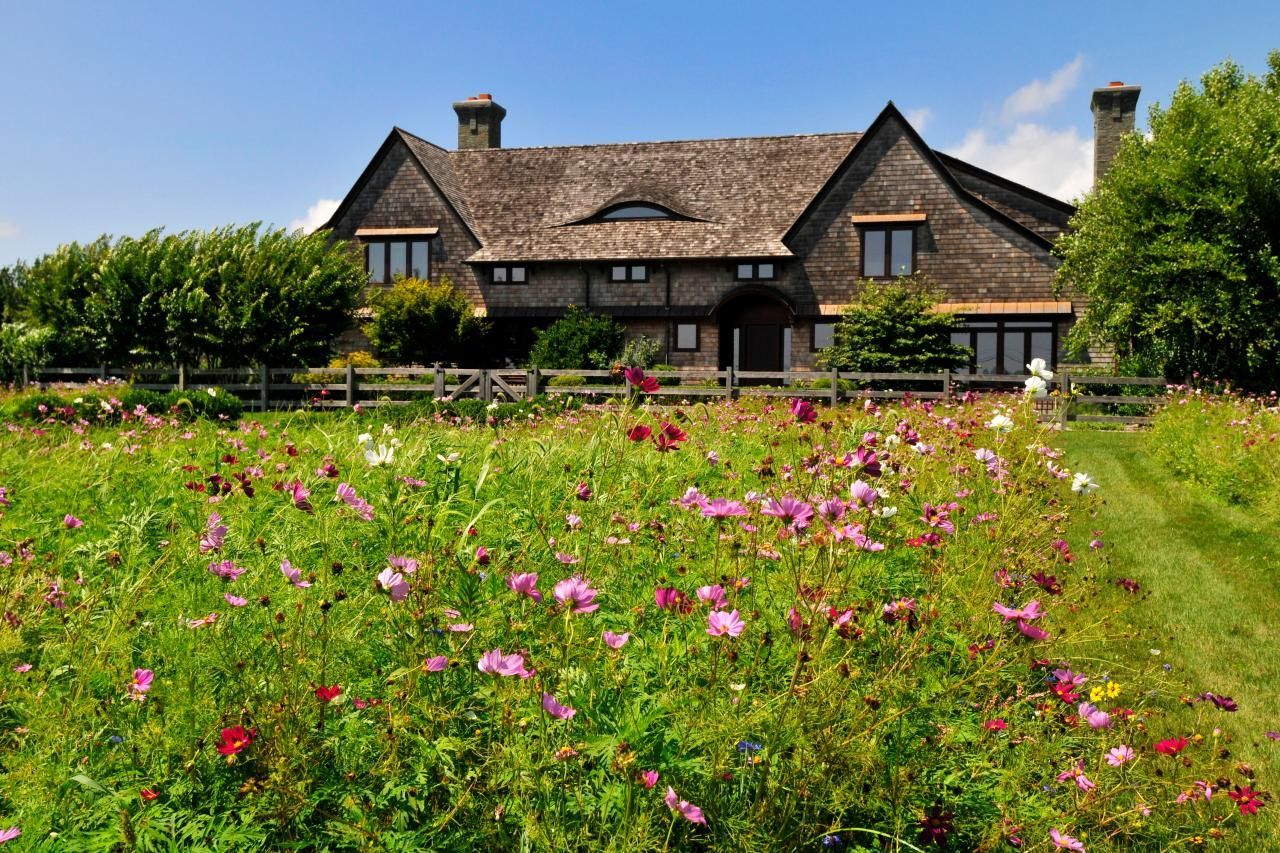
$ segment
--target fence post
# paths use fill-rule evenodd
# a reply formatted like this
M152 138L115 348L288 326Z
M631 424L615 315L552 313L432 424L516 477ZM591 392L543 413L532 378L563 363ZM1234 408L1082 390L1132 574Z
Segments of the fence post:
M265 413L269 407L270 387L270 369L264 364L259 366L259 396L260 410Z
M105 382L107 378L108 374L108 368L106 364L100 364L98 372L100 381Z
M26 387L29 382L28 366L23 363L21 371L21 387Z
M538 383L539 385L539 372L536 365L529 368L526 372L526 399L531 399L537 396L539 392Z
M734 397L734 369L731 364L725 367L725 377L726 397L731 401Z
M943 373L942 383L942 393L944 401L949 401L951 398L951 372L948 370Z
M480 397L482 401L488 403L493 401L493 391L489 369L479 369Z
M446 396L445 383L445 375L442 367L439 362L434 362L434 387L433 394L436 399L441 399Z
M346 404L348 408L354 407L356 400L357 388L356 369L354 364L349 363L346 367Z
M1060 393L1062 397L1062 405L1060 411L1060 431L1066 431L1068 427L1068 410L1071 404L1071 387L1069 374L1063 373L1060 377Z
M185 392L186 388L186 376L185 365L180 363L177 368L177 390L180 392Z
M839 369L834 367L831 370L831 380L830 403L833 406L837 405L839 400Z

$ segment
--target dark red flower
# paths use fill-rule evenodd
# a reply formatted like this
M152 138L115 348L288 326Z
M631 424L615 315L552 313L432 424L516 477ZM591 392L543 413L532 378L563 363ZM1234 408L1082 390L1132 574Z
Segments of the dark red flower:
M1159 741L1154 745L1154 749L1159 753L1171 756L1175 756L1188 746L1189 742L1186 738L1178 737Z
M1237 803L1241 815L1251 815L1256 814L1258 809L1266 805L1258 796L1258 792L1253 791L1251 786L1235 786L1234 790L1228 793L1229 797Z
M314 692L317 697L322 701L326 703L331 702L342 693L342 687L339 685L333 685L331 686L321 686L316 688Z
M920 845L934 844L938 846L944 846L948 837L954 830L953 820L954 816L951 812L942 810L940 806L935 805L928 810L920 822L921 829L920 840Z
M153 801L159 797L159 793L153 788L142 788L139 793L140 797L145 801Z
M218 752L227 756L235 756L253 743L257 735L257 729L247 730L242 726L236 726L221 729L220 736L222 741L217 747Z
M642 424L637 424L630 429L627 434L629 439L634 442L638 442L643 441L649 438L652 432L649 426Z

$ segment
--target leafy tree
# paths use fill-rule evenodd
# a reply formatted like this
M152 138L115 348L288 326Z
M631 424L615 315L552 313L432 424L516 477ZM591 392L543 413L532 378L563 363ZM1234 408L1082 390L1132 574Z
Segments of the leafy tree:
M483 345L489 331L488 322L475 315L472 305L446 276L436 283L415 279L400 279L388 290L370 299L375 318L366 330L379 357L386 362L400 364L471 361L482 358Z
M859 285L857 300L845 308L842 317L835 325L832 345L823 351L822 362L829 368L868 372L940 372L968 364L970 349L951 343L950 333L959 326L954 314L933 310L940 300L940 293L930 281L922 276L913 276L882 283L866 280Z
M19 262L9 267L0 267L0 323L16 322L24 316L26 301L27 268L23 263Z
M1280 51L1271 52L1265 77L1247 75L1229 60L1204 74L1199 88L1183 81L1166 109L1156 104L1150 110L1150 136L1130 135L1123 144L1103 181L1085 200L1072 221L1073 231L1059 240L1057 250L1063 258L1058 280L1089 300L1085 315L1072 332L1070 343L1077 351L1091 341L1108 344L1138 369L1159 370L1170 378L1183 378L1195 371L1249 385L1274 387L1280 355Z
M530 354L530 362L540 368L551 369L608 369L623 350L624 328L609 317L590 313L570 304L566 315L545 328L538 330L536 340Z

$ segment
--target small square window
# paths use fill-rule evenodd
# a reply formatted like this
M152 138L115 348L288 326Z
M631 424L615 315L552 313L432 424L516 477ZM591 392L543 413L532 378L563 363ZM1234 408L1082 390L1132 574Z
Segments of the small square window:
M739 264L737 267L737 280L749 280L755 278L755 266L752 264Z
M699 328L698 324L688 323L681 323L676 325L676 334L675 349L679 351L696 351L699 347Z
M648 277L647 272L647 266L641 265L634 265L630 267L630 280L634 282L642 282L647 281Z
M527 279L526 268L522 266L513 266L510 271L510 278L513 283L521 284L525 283Z
M812 350L820 350L831 346L834 341L834 323L815 323L813 327L813 331Z
M627 272L628 268L625 266L612 266L610 269L610 282L622 282L627 281Z
M775 265L772 263L763 263L758 265L757 270L757 278L765 280L771 280L775 278Z
M523 266L513 266L503 265L491 267L491 281L495 284L524 284L527 280L527 268Z
M505 267L494 267L492 270L492 281L496 284L506 283L508 279L508 269Z

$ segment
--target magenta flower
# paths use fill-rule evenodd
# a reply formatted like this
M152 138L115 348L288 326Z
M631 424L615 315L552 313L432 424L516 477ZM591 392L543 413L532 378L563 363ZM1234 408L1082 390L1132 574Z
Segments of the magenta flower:
M377 583L381 589L388 592L393 602L403 601L409 594L409 585L402 574L389 567L382 570L377 577Z
M225 593L224 598L229 605L233 607L243 607L248 603L247 599L230 593Z
M808 504L785 495L781 500L769 499L762 510L763 514L775 517L787 525L795 529L802 529L808 527L812 519L813 513L812 507Z
M1049 638L1049 633L1043 629L1023 620L1017 621L1017 629L1022 635L1034 641L1039 641Z
M851 494L854 500L855 505L860 508L870 508L879 498L879 494L876 489L861 480L856 480L850 488Z
M628 641L630 636L629 632L620 634L616 634L607 630L602 633L602 638L607 645L611 648L617 650L623 647Z
M655 393L660 387L656 378L646 376L644 370L638 367L629 367L624 370L624 375L627 382L638 391L649 394Z
M219 551L223 546L228 527L221 524L221 516L216 512L211 514L206 524L206 529L199 543L199 549L202 554L211 551Z
M659 771L651 770L646 770L638 773L638 780L643 784L646 789L652 789L656 784L659 778Z
M697 589L696 593L699 600L710 603L714 609L726 609L729 605L725 592L721 585L717 584L700 587Z
M715 498L701 508L701 514L705 517L720 519L731 517L749 515L749 510L740 503L722 498Z
M917 604L914 598L900 598L892 602L886 603L882 608L882 620L888 623L903 621L910 621L917 611Z
M1085 774L1085 762L1081 759L1075 767L1061 773L1056 778L1058 782L1074 781L1082 792L1087 792L1095 788L1097 783L1092 782Z
M1032 600L1019 609L1010 608L998 602L993 603L993 611L1003 617L1005 623L1016 620L1023 621L1028 621L1036 619L1043 615L1038 600Z
M291 496L296 508L308 513L313 512L313 507L308 499L312 492L304 486L301 481L295 481L290 485Z
M371 521L374 516L373 507L366 501L359 497L355 489L347 483L340 483L337 488L337 495L336 500L340 500L355 511L358 516L366 521Z
M847 509L845 502L838 498L830 498L823 501L818 505L817 510L818 515L827 522L834 523L841 521L845 516Z
M424 663L424 669L428 672L437 672L442 671L448 666L448 657L441 655L427 659Z
M876 451L860 446L855 452L852 460L860 471L870 477L880 477L882 473L882 466L878 459Z
M1105 759L1110 766L1119 767L1135 759L1136 757L1135 753L1128 745L1122 745L1108 751Z
M25 662L17 664L13 668L14 673L24 673L30 671L33 665L28 662Z
M565 720L571 719L576 713L575 709L560 704L551 694L544 692L542 695L542 707L547 714L558 719Z
M536 587L539 577L537 573L519 573L506 576L506 583L510 590L518 594L527 596L540 604L544 598L541 593Z
M587 582L578 575L558 582L553 589L553 595L559 603L570 608L572 613L589 613L598 609L599 604L594 601L598 591L590 587Z
M389 566L405 575L413 575L419 567L419 563L416 559L404 556L396 555L388 555L387 560Z
M921 520L930 526L942 530L952 536L955 532L955 524L949 520L949 510L955 505L932 505L926 502L923 506Z
M153 671L148 669L134 669L133 678L129 686L129 698L135 701L141 702L145 701L147 692L151 689L153 681L154 675Z
M719 611L711 611L708 615L708 627L705 632L712 636L721 636L738 637L745 628L745 624L739 616L739 612L735 609L729 612Z
M83 521L70 514L66 514L63 520L65 526L69 529L75 529L83 526Z
M0 505L7 507L12 507L11 499L8 496L8 491L6 487L0 486Z
M526 673L524 657L519 654L503 655L500 648L495 648L482 656L477 666L480 672L503 677L522 676Z
M2 844L15 839L22 835L20 828L16 826L13 826L0 831L0 844Z
M208 566L208 571L225 580L235 581L246 569L236 566L232 560L212 561Z
M792 400L790 406L790 410L797 422L807 424L812 423L817 420L818 415L814 407L809 401L797 398Z
M692 823L706 825L706 821L701 809L684 800L680 800L674 789L668 786L664 801L671 810L680 813L684 818Z
M301 579L301 573L299 569L294 568L288 560L283 560L280 566L280 570L287 580L296 588L303 589L310 587L311 583Z
M591 500L593 493L587 482L579 482L576 488L576 496L578 500L586 502Z
M1071 836L1062 833L1055 828L1050 830L1050 838L1056 849L1074 851L1074 853L1085 853L1085 847L1083 843Z
M490 556L486 547L484 545L477 547L475 554L475 561L481 566L488 565L490 561Z
M1092 729L1110 729L1112 726L1112 721L1110 715L1089 702L1084 702L1079 705L1077 709L1079 716L1087 722Z

